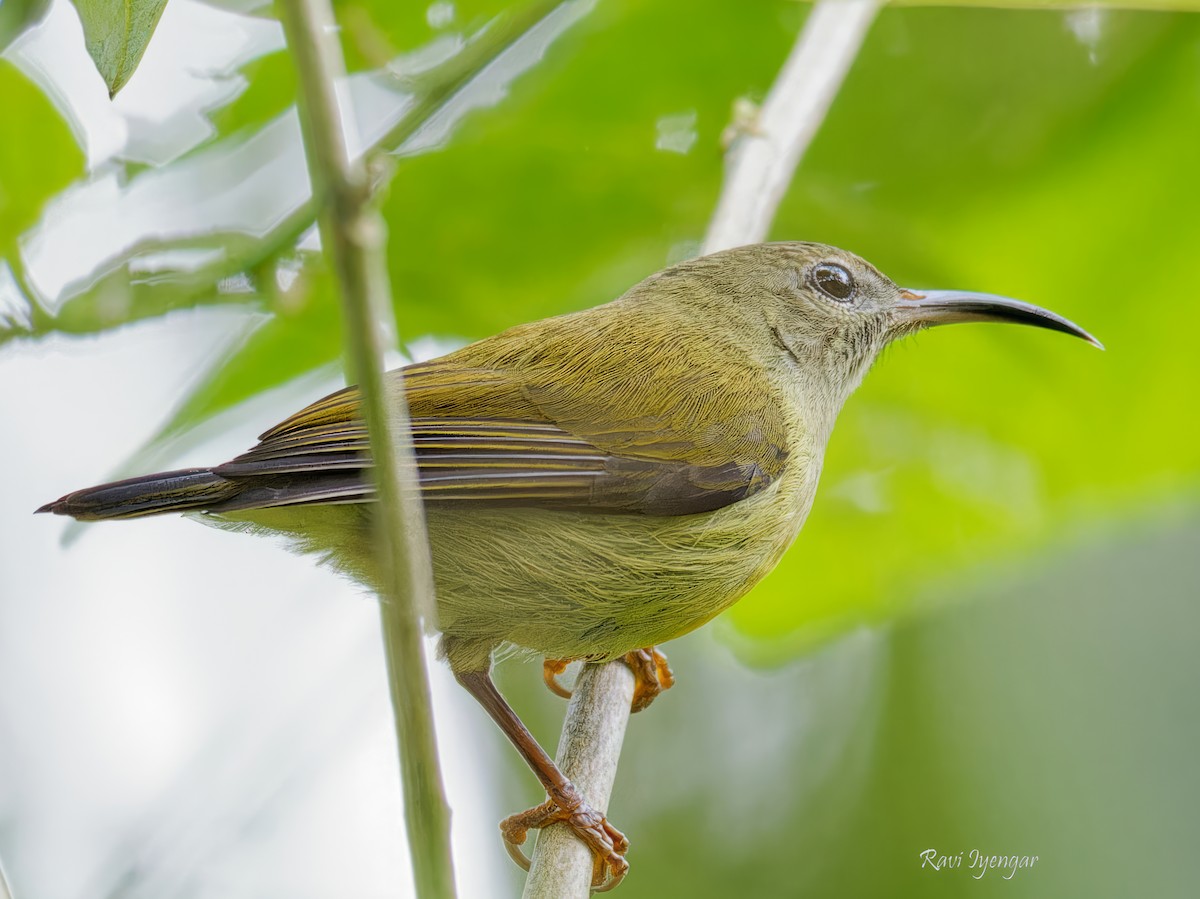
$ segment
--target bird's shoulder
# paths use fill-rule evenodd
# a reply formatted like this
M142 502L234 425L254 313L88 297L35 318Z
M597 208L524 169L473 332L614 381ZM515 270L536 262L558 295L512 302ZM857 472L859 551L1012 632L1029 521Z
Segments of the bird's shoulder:
M660 310L647 303L618 301L605 307L520 326L441 358L404 369L405 392L413 415L454 415L512 417L547 422L609 453L643 459L687 461L698 465L719 465L734 461L756 466L769 477L778 476L787 455L787 431L780 393L768 372L711 322L699 320L684 310Z
M651 304L619 301L594 309L522 325L431 360L412 364L388 374L388 383L406 398L410 416L415 420L509 421L549 425L608 454L637 460L678 461L708 468L735 464L771 480L780 474L787 458L787 430L780 395L766 372L709 322L699 321L684 311L655 309ZM265 442L314 428L325 430L361 421L358 389L350 387L315 402L262 435Z

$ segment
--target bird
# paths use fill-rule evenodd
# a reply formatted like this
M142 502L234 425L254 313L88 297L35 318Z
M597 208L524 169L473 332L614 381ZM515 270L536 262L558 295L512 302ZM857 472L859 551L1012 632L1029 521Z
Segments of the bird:
M903 289L860 256L826 244L790 241L747 245L679 262L642 280L616 299L594 308L524 324L438 357L387 373L388 386L406 398L434 572L439 654L510 739L546 789L547 801L500 823L505 845L521 864L527 831L564 820L595 854L594 886L610 890L626 875L628 842L555 766L496 688L490 675L497 652L510 646L543 656L546 684L562 694L555 677L568 662L625 659L636 673L635 709L643 708L675 679L658 646L693 630L731 606L772 570L799 533L814 502L828 440L842 406L887 344L933 325L974 321L1019 323L1070 334L1103 348L1087 331L1051 311L1008 297L973 292ZM278 535L370 589L382 586L371 538L376 497L359 391L349 386L313 403L263 433L257 446L221 465L151 474L71 492L37 510L92 521L184 512L229 529Z

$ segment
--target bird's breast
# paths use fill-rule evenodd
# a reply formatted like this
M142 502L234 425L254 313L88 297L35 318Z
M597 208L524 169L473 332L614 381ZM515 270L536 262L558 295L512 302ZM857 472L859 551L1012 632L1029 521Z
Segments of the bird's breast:
M669 517L594 514L532 509L427 509L437 584L440 627L450 637L481 642L517 644L554 658L609 658L685 634L730 606L773 569L799 531L808 512L819 473L819 458L800 446L776 481L752 496L712 512Z

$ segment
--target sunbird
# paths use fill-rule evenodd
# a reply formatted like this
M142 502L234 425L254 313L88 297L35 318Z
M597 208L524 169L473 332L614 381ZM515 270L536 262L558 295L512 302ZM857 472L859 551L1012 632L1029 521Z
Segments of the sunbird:
M435 359L389 372L389 387L407 400L436 583L440 654L525 758L547 792L547 801L500 823L509 853L528 866L520 847L530 830L564 820L596 855L594 886L611 889L628 871L628 840L561 773L493 684L490 671L497 648L513 646L544 656L547 684L572 660L626 660L636 673L635 709L644 707L674 679L657 645L693 630L732 605L772 569L797 536L814 501L827 443L839 410L886 344L930 326L965 321L1015 322L1059 331L1101 346L1088 332L1052 312L1014 299L982 293L904 289L853 253L818 243L778 242L739 247L678 263L639 282L616 300L587 310L522 325ZM38 509L84 520L125 519L170 512L198 513L217 526L285 535L297 549L316 554L343 573L378 592L381 572L372 551L372 466L357 388L348 387L319 400L267 431L253 449L222 465L152 474L73 492Z

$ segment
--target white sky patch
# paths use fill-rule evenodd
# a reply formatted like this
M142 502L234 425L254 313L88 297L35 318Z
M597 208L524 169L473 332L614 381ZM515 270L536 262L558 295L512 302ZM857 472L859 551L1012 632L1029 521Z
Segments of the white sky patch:
M656 122L656 134L655 149L682 154L688 154L697 141L697 111L691 111L664 116Z
M460 348L465 345L468 341L460 337L444 337L427 335L405 343L405 350L409 359L404 361L420 362L439 357Z
M445 0L438 0L426 9L426 22L433 28L445 28L454 22L456 12L454 4Z
M515 79L541 61L551 44L571 26L588 14L596 4L596 0L574 0L558 6L518 38L470 80L427 120L395 151L396 155L407 156L442 146L446 143L454 127L471 111L494 106L507 97L510 86Z
M1067 28L1088 51L1089 60L1093 65L1098 64L1098 49L1103 30L1107 11L1094 7L1069 11L1065 13L1065 23Z
M242 293L254 293L255 289L248 276L244 273L240 273L220 280L217 285L218 292L223 294Z
M287 292L292 286L300 275L302 270L302 261L298 258L283 258L276 263L275 276L277 289L282 292Z
M130 262L130 271L140 273L149 273L183 271L196 271L220 259L224 254L223 249L181 248L141 255Z
M20 288L9 264L6 260L0 259L0 328L12 325L28 328L32 326L32 310L29 301Z
M41 221L21 238L28 283L41 305L53 314L67 300L126 263L126 256L148 236L160 242L220 239L229 233L262 239L311 197L298 119L294 106L246 138L223 141L171 164L139 173L126 182L117 171L103 170L61 192L48 206ZM135 115L118 116L83 49L78 22L70 8L63 12L57 6L45 48L33 38L19 42L21 64L67 114L88 153L89 165L116 155L129 140L130 121L175 120L187 112L163 89ZM594 6L594 0L574 0L555 9L488 64L396 151L407 156L442 145L466 113L498 103L507 95L510 83L540 60L552 42ZM394 76L449 57L463 48L461 37L435 40L419 59L412 54L389 67L390 74L358 73L337 85L347 126L347 144L354 157L381 140L410 111L415 99ZM233 40L222 71L273 47L278 25L271 34L253 32ZM243 17L184 0L184 9L205 10L196 21L203 23L206 16L232 17L235 31L243 27ZM173 80L140 69L132 83L171 85ZM301 249L317 248L315 228L301 242ZM56 81L58 71L74 72L81 65L77 80ZM197 29L198 40L209 46L214 30ZM231 84L232 72L220 83Z
M113 101L88 55L78 17L68 0L54 0L44 22L20 37L4 54L45 91L64 117L86 154L90 170L117 156L155 166L166 163L212 136L214 130L207 111L230 102L247 85L237 71L244 63L285 46L280 23L234 13L192 0L177 0L168 4L133 78Z

